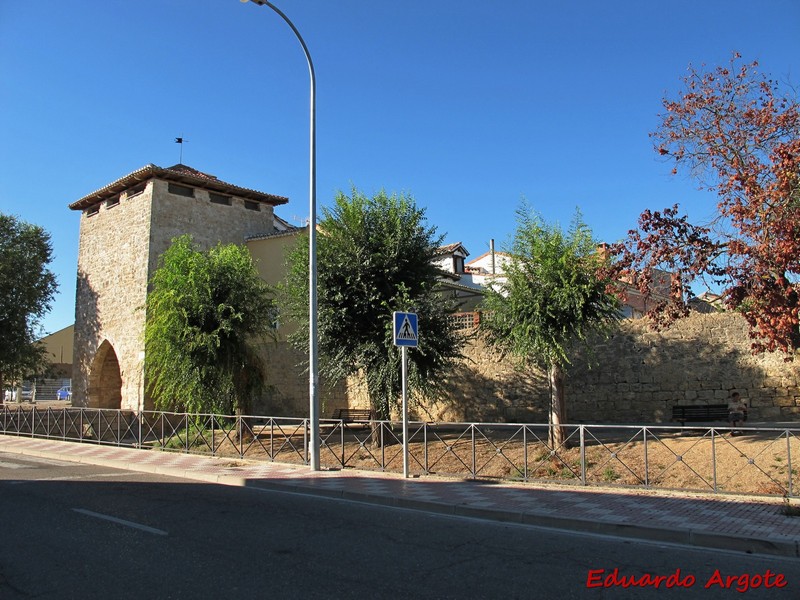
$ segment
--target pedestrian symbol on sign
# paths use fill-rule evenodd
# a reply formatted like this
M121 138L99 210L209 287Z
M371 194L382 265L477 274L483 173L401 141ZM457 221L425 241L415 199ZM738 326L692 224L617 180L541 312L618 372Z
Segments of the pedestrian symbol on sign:
M418 342L417 315L414 313L394 312L394 345L399 346L416 347Z

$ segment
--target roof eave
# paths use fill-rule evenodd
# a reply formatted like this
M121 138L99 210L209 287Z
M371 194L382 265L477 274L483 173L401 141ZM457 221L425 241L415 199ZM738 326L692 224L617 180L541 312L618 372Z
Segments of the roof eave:
M69 208L73 210L82 210L105 200L112 198L126 189L144 181L157 178L163 180L186 184L199 188L234 195L241 198L275 206L288 203L288 198L245 188L214 179L208 179L177 171L149 164L70 204Z

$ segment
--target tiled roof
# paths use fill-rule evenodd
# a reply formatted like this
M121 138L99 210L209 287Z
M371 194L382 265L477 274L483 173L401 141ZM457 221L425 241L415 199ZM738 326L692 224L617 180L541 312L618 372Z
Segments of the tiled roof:
M435 252L435 255L443 255L450 254L454 252L460 248L467 256L469 253L466 249L461 242L457 242L447 245L438 247Z
M229 194L246 199L264 203L274 206L288 203L288 198L270 194L234 185L223 181L212 175L204 173L186 165L181 164L166 168L159 167L153 164L149 164L70 204L69 208L73 210L82 210L97 203L114 197L123 191L139 183L155 178L176 182L191 186Z
M490 250L467 262L464 264L467 266L471 265L492 254L492 251ZM507 252L499 251L495 251L494 253L496 257L511 257Z

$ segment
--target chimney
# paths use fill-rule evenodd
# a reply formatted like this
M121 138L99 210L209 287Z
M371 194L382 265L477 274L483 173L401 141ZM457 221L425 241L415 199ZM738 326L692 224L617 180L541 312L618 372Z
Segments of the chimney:
M495 253L495 248L494 239L490 239L491 266L491 274L494 275L496 274Z

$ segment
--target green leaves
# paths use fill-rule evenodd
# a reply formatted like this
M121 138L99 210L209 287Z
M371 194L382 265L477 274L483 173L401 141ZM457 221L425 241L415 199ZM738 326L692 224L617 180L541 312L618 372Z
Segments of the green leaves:
M210 412L230 414L234 410L247 412L263 387L263 368L257 349L258 343L269 334L273 308L270 289L259 276L246 247L220 244L204 252L195 248L189 235L176 238L160 259L159 267L151 279L151 291L148 296L145 335L145 366L148 388L158 408L181 408L193 412Z
M524 203L517 212L518 225L510 249L510 259L505 268L506 280L499 288L488 290L484 303L486 314L482 320L482 326L493 344L515 355L524 362L534 362L548 368L555 364L563 367L569 363L571 345L585 340L589 332L603 330L620 317L618 299L605 291L609 282L598 275L603 259L597 252L597 244L577 211L569 230L565 234L559 227L546 224Z
M39 336L41 319L49 310L58 286L54 274L46 267L52 261L52 247L49 234L41 227L27 223L9 215L0 214L0 385L3 379L19 379L35 373L43 367L45 361L44 350L34 342Z
M317 244L320 371L331 383L362 371L365 377L373 406L380 416L388 417L390 403L395 402L400 392L400 360L398 351L392 344L391 315L394 310L413 310L419 314L420 348L409 353L410 377L416 390L433 393L437 385L437 374L448 368L459 354L459 341L449 326L446 316L453 307L435 292L438 271L431 261L442 239L425 220L425 210L417 207L411 196L380 192L371 198L352 188L350 196L338 192L332 207L323 209ZM293 320L304 325L292 339L299 349L307 348L308 300L308 239L303 237L289 255L287 280L282 287L283 307Z

